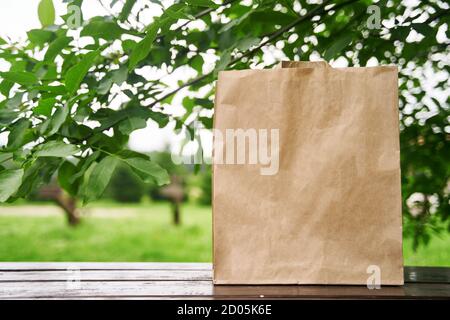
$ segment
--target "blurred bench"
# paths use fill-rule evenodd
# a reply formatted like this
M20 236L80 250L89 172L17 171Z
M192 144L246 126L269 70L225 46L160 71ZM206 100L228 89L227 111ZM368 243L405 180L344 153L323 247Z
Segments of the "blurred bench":
M0 263L0 299L25 298L41 299L54 298L82 298L99 299L112 298L116 299L127 298L140 299L175 298L202 298L206 299L217 298L221 299L232 298L316 298L400 299L429 298L450 299L450 268L432 267L405 267L405 285L397 287L393 286L383 286L379 289L370 290L364 286L299 286L293 285L271 286L213 286L212 281L212 266L208 263L63 263Z

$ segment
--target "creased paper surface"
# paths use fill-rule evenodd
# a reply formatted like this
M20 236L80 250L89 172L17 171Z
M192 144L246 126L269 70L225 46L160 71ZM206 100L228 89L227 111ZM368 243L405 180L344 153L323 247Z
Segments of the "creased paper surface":
M366 284L369 277L368 266L379 266L382 285L403 285L402 233L397 72L397 67L346 68L336 69L323 63L286 63L275 69L230 71L220 72L217 86L214 128L224 132L228 129L279 129L279 170L275 175L260 175L261 164L213 164L213 217L214 283L222 284Z

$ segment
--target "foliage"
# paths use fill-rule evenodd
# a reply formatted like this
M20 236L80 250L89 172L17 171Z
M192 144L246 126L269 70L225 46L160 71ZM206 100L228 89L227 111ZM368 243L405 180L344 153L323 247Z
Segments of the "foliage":
M124 203L135 203L140 202L145 193L145 187L138 177L126 166L122 165L115 172L112 177L111 182L106 192L113 200Z
M196 174L189 175L187 181L188 190L189 194L189 199L198 204L206 206L212 206L212 169L210 165L205 166L199 170Z
M186 181L193 172L192 170L189 170L189 167L183 164L175 164L172 160L172 156L170 152L166 151L160 152L154 152L150 155L153 160L168 172L172 179L175 177L184 189L186 189ZM154 200L167 200L166 196L163 196L159 187L154 184L150 184L147 190L150 197Z
M69 10L60 24L54 16L52 0L41 0L38 12L43 28L29 31L26 44L0 39L0 58L10 62L9 70L1 73L0 92L4 97L0 104L0 132L9 133L8 144L0 151L0 201L10 201L26 195L57 173L61 185L70 193L88 201L95 199L101 195L117 162L128 166L145 181L168 182L168 174L147 157L126 149L129 133L145 126L147 120L156 122L162 127L173 121L178 129L192 130L196 118L210 128L212 120L203 113L213 108L213 85L217 72L224 69L262 68L274 63L267 58L267 51L278 51L285 59L300 60L322 57L328 60L342 59L351 66L364 66L372 60L382 64L395 63L399 69L404 217L409 222L406 233L415 236L415 246L427 240L435 220L448 221L450 213L448 183L450 161L448 92L449 4L439 0L406 3L399 0L381 0L375 3L381 14L381 28L369 29L367 23L372 17L367 10L372 1L362 0L323 1L318 4L303 0L274 1L270 0L238 1L176 1L171 7L156 1L110 1L110 15L84 20L80 10L83 0L65 0ZM166 82L164 76L174 76L179 73L194 74L192 78L180 82L175 86ZM179 117L170 112L175 97L181 97L186 113ZM416 214L407 202L414 193L425 195L418 205L422 209ZM149 67L162 78L146 77L144 70ZM429 73L442 76L439 82L431 83ZM152 12L163 12L158 16L148 19ZM431 95L440 91L441 97ZM211 66L211 57L217 62Z
M166 151L162 152L154 152L150 154L150 158L168 172L170 176L176 175L181 181L188 195L192 189L195 195L192 199L201 204L211 205L211 169L209 165L205 169L195 173L192 166L181 164L174 164L171 160L171 154ZM121 166L115 172L105 193L105 197L120 202L132 202L136 203L141 201L145 195L149 195L154 200L161 200L160 187L155 184L143 184L133 172L125 166Z

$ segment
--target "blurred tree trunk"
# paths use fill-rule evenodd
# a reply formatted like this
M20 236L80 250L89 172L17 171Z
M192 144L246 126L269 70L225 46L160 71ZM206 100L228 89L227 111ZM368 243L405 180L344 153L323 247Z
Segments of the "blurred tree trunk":
M80 222L80 217L78 211L76 207L76 201L73 197L65 195L66 194L62 193L55 199L55 201L64 211L66 215L67 219L68 222L70 226L75 226L79 224Z
M62 208L66 216L69 226L77 226L80 222L80 216L78 210L76 206L76 199L71 196L66 194L62 189L57 186L45 186L40 190L39 195L44 199L50 200Z
M175 225L179 225L181 224L180 209L180 203L176 202L173 202L172 204L173 218L173 222Z
M169 201L172 205L172 210L173 222L176 226L181 224L181 218L180 205L184 198L185 193L184 192L183 182L181 177L174 175L171 178L171 183L160 190L160 194Z

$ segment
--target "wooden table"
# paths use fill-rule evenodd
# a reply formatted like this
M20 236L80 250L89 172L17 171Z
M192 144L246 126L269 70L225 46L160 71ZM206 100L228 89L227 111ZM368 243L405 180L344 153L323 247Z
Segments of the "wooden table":
M0 263L0 299L78 299L83 298L94 299L200 299L291 298L309 299L328 298L347 298L370 299L376 298L395 299L435 298L440 299L450 299L450 268L426 267L405 267L405 286L384 286L378 290L370 290L364 286L320 286L316 285L244 286L213 286L212 281L212 266L208 263Z

